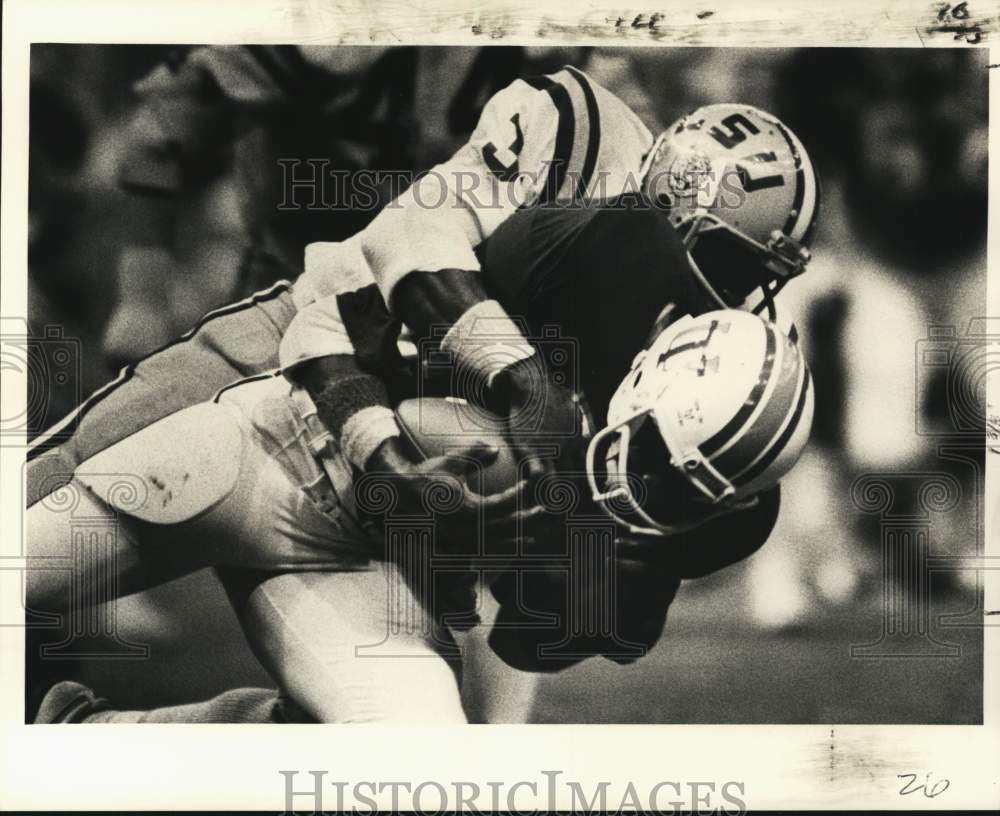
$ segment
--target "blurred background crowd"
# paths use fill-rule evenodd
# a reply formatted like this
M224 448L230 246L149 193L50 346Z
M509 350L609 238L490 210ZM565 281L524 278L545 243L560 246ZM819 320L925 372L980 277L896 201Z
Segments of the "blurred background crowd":
M342 239L364 226L377 210L282 210L282 159L328 158L335 169L419 170L446 158L466 140L486 99L515 78L574 64L631 105L654 133L701 103L742 101L776 113L801 137L821 175L823 200L810 269L781 295L796 318L818 390L813 444L786 482L782 516L770 543L748 562L683 588L657 654L627 669L593 661L545 681L536 719L557 721L976 721L980 716L980 641L960 626L935 635L966 646L953 661L852 660L850 645L878 640L882 626L882 518L857 507L850 486L864 473L946 471L963 487L957 507L931 516L931 552L947 556L975 553L982 451L943 456L939 440L957 438L948 366L920 354L931 326L950 326L961 342L971 319L985 313L988 136L986 52L980 50L457 48L223 48L35 45L31 51L29 321L33 334L55 325L80 342L79 374L30 417L37 433L129 363L189 329L202 314L297 273L306 242ZM119 619L135 641L153 643L148 682L115 688L114 674L94 661L80 669L103 692L136 706L195 699L232 685L267 682L249 656L213 577L204 573L119 604ZM977 604L975 571L934 573L931 600L959 619ZM920 513L916 498L899 495L893 513Z

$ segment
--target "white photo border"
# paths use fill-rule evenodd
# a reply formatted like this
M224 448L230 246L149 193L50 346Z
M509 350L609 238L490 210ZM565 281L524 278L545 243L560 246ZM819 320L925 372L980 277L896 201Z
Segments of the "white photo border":
M156 725L60 728L22 725L24 629L0 626L0 809L101 810L183 809L282 810L285 803L282 770L299 770L297 789L309 786L307 770L327 769L329 780L468 780L488 789L489 780L537 781L537 797L525 786L517 794L518 808L570 807L569 800L546 801L543 771L555 770L584 783L611 780L610 802L617 804L628 781L642 794L661 781L745 781L742 797L749 808L1000 808L1000 617L985 628L983 726L676 725L481 726L449 729L346 726L239 726ZM947 47L990 47L990 65L1000 63L1000 17L976 17L976 0L964 4L966 16L954 19L940 2L741 2L737 0L612 9L543 0L468 4L455 0L422 0L418 3L365 0L217 0L209 5L188 0L9 0L3 5L2 98L2 265L0 309L4 315L27 315L28 56L32 42L131 43L464 44L534 44ZM0 613L5 622L20 613L20 529L23 450L3 447L0 451ZM1000 557L1000 455L987 455L986 512L988 556ZM1000 316L1000 219L992 219L988 235L988 314ZM899 774L912 773L950 779L949 789L938 798L901 797ZM1000 139L1000 69L990 72L991 149ZM986 610L1000 610L1000 572L986 570ZM1000 202L1000 160L990 163L989 199ZM23 394L3 393L4 406L16 406ZM846 760L831 768L831 744ZM1000 405L1000 383L991 382L993 405ZM388 792L374 798L388 806Z

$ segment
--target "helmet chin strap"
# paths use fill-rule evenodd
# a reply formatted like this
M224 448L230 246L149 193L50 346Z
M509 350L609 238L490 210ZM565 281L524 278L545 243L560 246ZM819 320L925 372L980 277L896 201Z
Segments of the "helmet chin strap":
M788 280L776 281L774 287L770 286L766 283L762 283L759 288L762 294L762 298L760 302L754 306L751 310L753 314L760 315L766 307L768 314L768 320L773 323L777 323L777 313L774 298Z

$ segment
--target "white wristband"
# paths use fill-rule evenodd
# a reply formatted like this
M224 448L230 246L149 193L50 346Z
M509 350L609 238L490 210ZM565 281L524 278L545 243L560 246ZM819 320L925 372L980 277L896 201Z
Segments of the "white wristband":
M368 459L384 440L401 434L393 411L386 407L377 405L364 408L352 415L345 421L341 431L340 443L344 456L353 464L363 470Z
M530 358L535 354L535 350L525 337L520 329L496 300L487 300L474 304L454 323L441 342L441 349L455 355L456 363L481 375L487 383L491 383L495 376L501 371L517 362Z

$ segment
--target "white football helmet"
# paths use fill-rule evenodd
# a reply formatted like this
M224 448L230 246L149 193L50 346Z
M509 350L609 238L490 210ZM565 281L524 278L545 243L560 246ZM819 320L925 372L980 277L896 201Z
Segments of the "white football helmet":
M749 293L760 286L764 296L754 310L773 309L773 296L793 277L803 272L810 257L808 246L819 209L820 184L812 163L800 140L774 116L748 105L712 104L693 111L658 136L643 164L643 189L652 202L667 209L691 256L694 276L720 308L741 306Z
M681 318L661 332L649 348L641 352L610 402L607 426L592 438L587 453L587 472L594 500L610 515L635 533L669 536L748 503L759 492L776 484L798 459L808 439L812 422L814 398L809 370L798 346L773 324L747 311L727 309ZM648 488L648 477L653 472L666 489L657 494Z

